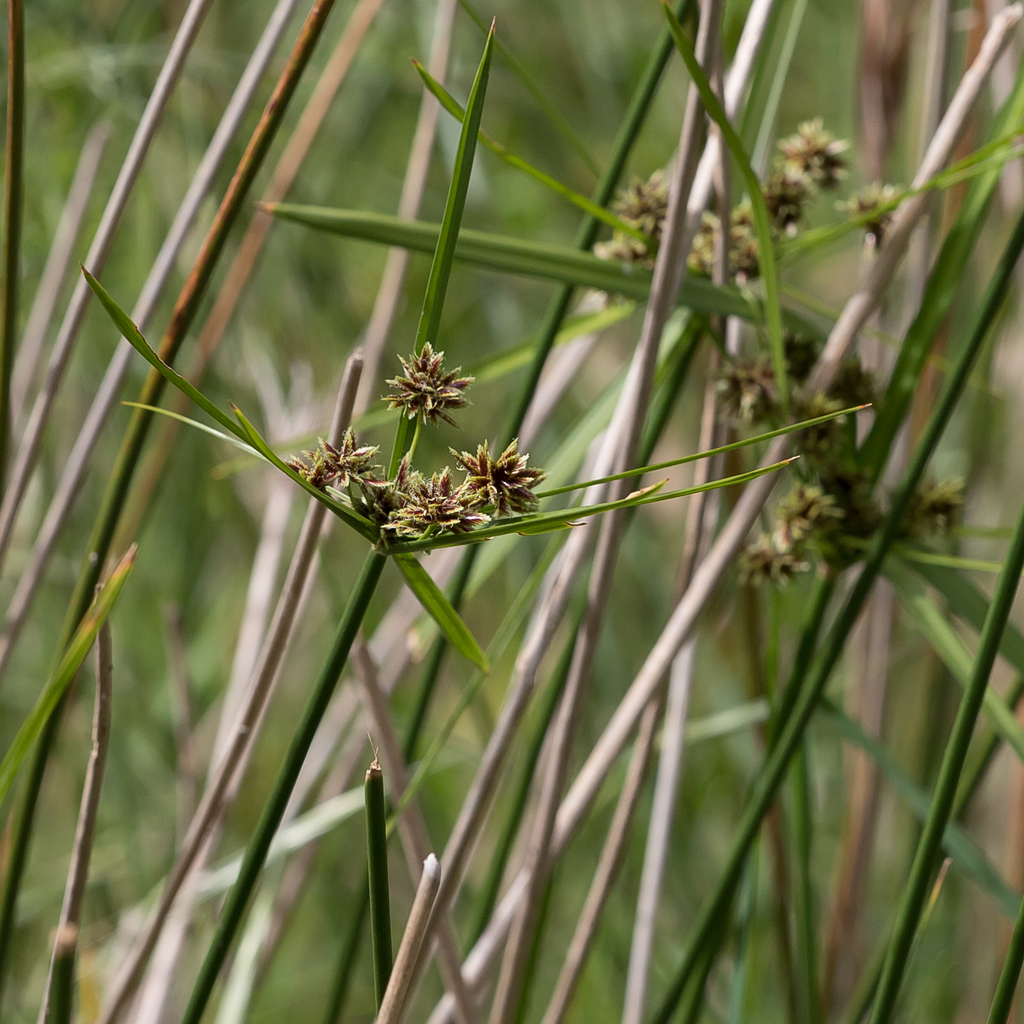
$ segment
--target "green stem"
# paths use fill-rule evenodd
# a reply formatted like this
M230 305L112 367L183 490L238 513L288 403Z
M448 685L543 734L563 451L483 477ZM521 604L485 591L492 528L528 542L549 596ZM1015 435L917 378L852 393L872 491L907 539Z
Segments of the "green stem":
M698 921L694 936L686 948L674 982L656 1018L658 1024L668 1024L705 945L711 941L716 920L728 909L740 878L747 853L771 805L826 684L894 540L899 536L903 515L965 387L973 363L1004 300L1013 270L1024 245L1024 217L1020 218L997 267L971 335L948 376L946 386L911 461L900 487L893 497L890 510L868 549L863 568L823 645L809 676L758 778L716 891Z
M2 304L0 346L0 495L3 491L11 428L10 383L17 337L18 302L23 202L25 77L24 26L23 0L7 0L9 36L5 176Z
M244 854L238 877L231 889L218 919L217 926L181 1024L199 1024L259 876L309 748L329 703L386 562L386 556L371 551L367 556L338 628L331 651L316 683L270 796Z
M279 128L292 95L316 45L334 0L316 0L296 41L295 46L240 161L177 302L158 351L162 360L170 365L187 335L231 230L246 203L246 197ZM136 407L117 455L65 618L57 651L60 657L90 605L126 501L132 478L152 421L153 413ZM0 980L3 976L5 955L25 862L24 854L32 832L39 789L57 729L48 725L37 747L31 780L20 807L16 833L24 846L20 856L11 858L6 877L4 898L0 912ZM166 381L155 370L149 374L137 400L140 405L158 405ZM63 700L50 718L59 721Z
M386 824L387 816L382 769L376 758L366 771L364 791L368 862L368 885L375 1000L378 1013L393 969L393 951L390 908Z
M1024 959L1024 903L1022 903L1022 910L1016 921L999 979L988 1019L988 1024L1006 1024L1012 1007L1016 987Z
M819 1020L817 984L816 948L813 907L813 893L810 870L813 829L811 814L810 785L807 744L804 739L790 772L791 796L791 829L795 851L792 859L795 866L794 902L796 923L797 1002L800 1021L804 1024L814 1024Z
M929 891L932 874L946 825L950 816L971 737L1024 565L1024 503L1022 503L1010 548L1003 565L983 628L969 683L965 689L943 757L930 808L898 914L870 1020L871 1024L886 1024L891 1018L920 918ZM1013 976L1014 984L1020 966L1019 962ZM1002 992L1006 970L999 983ZM1019 920L1015 935L1021 926Z
M60 935L57 939L58 947L54 961L52 982L49 1001L49 1013L47 1017L47 1024L71 1024L73 1017L74 987L74 968L77 943L77 929L75 935L65 942Z

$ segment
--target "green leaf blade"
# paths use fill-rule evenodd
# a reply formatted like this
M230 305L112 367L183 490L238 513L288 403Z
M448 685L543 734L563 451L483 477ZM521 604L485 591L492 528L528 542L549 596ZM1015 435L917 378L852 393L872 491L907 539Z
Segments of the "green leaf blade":
M419 561L410 554L394 554L393 559L403 575L408 585L423 607L434 620L452 645L485 674L490 671L489 659L464 621Z

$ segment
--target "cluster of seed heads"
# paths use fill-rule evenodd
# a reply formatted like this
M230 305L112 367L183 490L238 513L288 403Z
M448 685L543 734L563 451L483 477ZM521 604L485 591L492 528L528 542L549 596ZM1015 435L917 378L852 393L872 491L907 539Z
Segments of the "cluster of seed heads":
M795 134L779 141L773 168L761 187L774 232L780 237L793 237L800 230L809 203L818 192L836 190L847 173L843 155L850 143L833 137L823 126L821 117L800 124ZM658 170L648 179L634 178L611 207L621 220L644 236L644 240L617 230L610 240L598 243L593 251L603 258L638 263L651 268L661 236L668 204L668 194L664 173ZM742 281L755 279L759 272L758 242L749 199L745 199L731 211L727 243L729 275ZM860 222L874 247L881 244L900 190L891 185L874 184L836 206L852 219ZM687 260L690 271L709 278L714 270L718 217L708 211L703 216Z
M441 532L464 533L486 523L493 517L534 512L539 503L534 491L546 474L528 465L528 456L520 453L516 438L495 458L485 440L474 453L449 449L456 463L467 474L461 483L456 483L450 466L428 477L413 468L410 455L404 456L391 480L374 460L380 450L375 446L359 446L350 427L337 448L321 438L316 448L288 461L288 465L313 486L345 502L379 529L383 537L418 539ZM461 370L445 371L443 355L426 344L420 354L400 360L404 374L387 381L394 391L383 397L389 407L422 422L456 424L448 413L467 405L465 391L474 378L458 376Z
M741 560L741 573L748 581L784 584L818 560L835 570L851 565L863 556L865 545L879 525L884 512L873 494L873 480L856 456L853 426L835 417L793 435L809 478L796 483L791 492L776 505L773 528L761 534L746 550ZM761 428L779 423L782 416L777 404L774 374L767 360L734 360L722 373L719 384L722 411L736 421ZM948 532L961 517L965 489L961 480L921 483L901 521L901 535L918 540ZM797 420L813 419L874 400L874 380L855 358L845 364L828 394L795 393L792 412ZM804 340L787 339L787 361L794 381L805 379L791 371L806 364Z

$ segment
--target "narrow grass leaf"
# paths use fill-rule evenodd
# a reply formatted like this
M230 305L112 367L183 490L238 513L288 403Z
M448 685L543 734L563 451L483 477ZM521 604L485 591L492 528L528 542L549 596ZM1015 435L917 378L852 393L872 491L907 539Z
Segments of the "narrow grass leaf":
M662 0L662 9L677 47L709 116L720 129L724 142L734 157L748 191L758 243L758 263L765 290L765 311L778 398L784 414L788 416L789 392L782 327L778 274L774 255L771 223L760 183L744 150L743 145L720 102L714 93L696 58L694 51L668 0Z
M123 401L122 405L132 408L139 408L158 415L166 416L234 446L238 448L255 458L262 460L262 456L250 445L240 440L236 436L230 435L171 410L132 401Z
M401 571L409 587L424 608L434 620L450 643L485 674L491 670L487 656L459 614L419 561L411 555L396 555L393 560Z
M125 339L167 380L228 431L244 442L248 440L236 424L187 380L166 364L149 344L128 315L116 302L97 279L83 265L82 272L87 282L100 301L114 325Z
M50 716L70 684L93 644L97 633L117 600L132 569L137 549L133 545L115 566L106 582L97 594L56 667L49 676L40 694L0 763L0 805L4 801L12 786L21 765L32 746L39 737Z
M459 546L513 533L536 533L560 529L567 522L619 509L631 508L724 487L739 485L786 467L798 457L794 457L745 473L719 479L700 486L664 492L654 493L648 488L619 500L497 520L489 525L466 533L442 535L425 539L392 544L388 550L390 554L408 553L442 547Z
M989 607L988 600L975 584L960 572L949 568L926 563L913 565L913 570L939 592L948 604L951 612L978 632L982 629ZM1000 645L1000 654L1020 672L1024 673L1024 635L1014 623L1008 622L1004 630Z
M651 272L638 265L602 259L588 252L568 246L524 240L470 229L461 230L454 259L494 271L535 277L586 287L644 302L650 292ZM403 220L393 216L362 211L290 204L264 204L262 208L276 217L345 237L427 253L434 251L440 230L436 223ZM686 277L677 298L678 304L702 313L737 317L759 324L764 320L760 303L751 303L735 285L716 285L704 278ZM786 308L781 312L787 327L818 339L826 334L821 325Z
M537 492L537 497L542 498L587 488L595 485L633 477L701 460L768 441L776 437L812 427L826 421L855 413L869 407L869 404L851 407L819 417L802 421L715 448L695 453L676 459L640 467L609 476Z

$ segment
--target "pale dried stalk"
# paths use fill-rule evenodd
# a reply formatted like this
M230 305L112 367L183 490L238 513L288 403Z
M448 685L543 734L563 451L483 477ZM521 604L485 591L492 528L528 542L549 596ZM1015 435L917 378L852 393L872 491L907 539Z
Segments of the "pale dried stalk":
M178 818L177 838L180 844L194 811L199 787L199 770L193 732L195 717L193 694L194 687L188 666L181 610L178 605L169 605L164 609L165 645L167 654L172 726L176 755L177 810Z
M603 517L583 622L577 638L569 673L552 729L547 767L542 775L538 804L525 861L529 880L525 896L512 929L499 976L490 1018L491 1024L509 1024L517 1010L526 963L551 865L548 849L556 813L563 789L579 710L585 694L609 596L625 518L623 512L613 512ZM700 154L699 142L704 118L696 86L690 85L677 155L670 182L668 211L656 261L651 292L633 366L619 401L628 411L621 437L615 465L620 470L634 465L652 386L659 342L684 277L695 226L687 216L687 205ZM708 70L713 66L721 9L720 0L704 0L697 41L697 58ZM629 482L618 481L608 489L612 501L622 495Z
M393 247L388 253L380 285L363 341L365 355L365 372L356 407L356 416L360 415L377 396L378 376L385 346L396 311L409 258L408 250ZM440 110L439 105L431 93L424 89L397 211L398 218L416 219L425 188ZM446 74L456 4L456 0L438 0L428 64L430 75L443 84Z
M685 728L693 679L696 641L691 637L675 657L668 674L668 690L661 747L637 901L623 1005L623 1024L642 1024L661 884L667 858L685 744ZM715 529L721 503L721 491L699 493L690 498L684 537L683 551L677 581L677 599L686 590L694 568L706 550ZM730 221L731 192L728 160L719 159L716 169L718 210L714 278L718 285L728 280L729 247L726 228ZM717 422L717 350L710 350L698 445L703 451L725 443L727 431ZM718 473L724 461L722 455L699 463L693 481L698 486ZM736 319L730 317L724 324L727 351L734 356L739 354L740 336ZM720 155L722 151L720 133L716 130Z
M566 800L582 798L605 773L609 764L618 756L674 655L689 636L698 617L729 563L744 541L774 485L774 475L768 475L748 484L707 556L694 573L694 577L648 657L579 774ZM894 230L876 260L867 281L847 303L828 340L808 386L810 392L827 390L862 325L880 298L891 277L914 223L924 208L919 196L900 207L894 220ZM928 179L938 172L949 157L989 71L1023 10L1015 4L989 29L976 62L962 80L915 180ZM764 465L784 459L789 443L782 437L770 445ZM884 275L877 271L884 266Z
M660 709L658 701L649 704L641 721L636 742L616 809L600 857L598 866L551 998L540 1024L560 1024L568 1009L594 939L602 910L620 869L625 845L642 786L653 745Z
M425 935L430 913L440 880L441 870L435 855L431 852L424 861L421 876L384 997L377 1018L377 1024L401 1024L415 974L416 966Z
M148 101L101 218L85 261L95 274L101 273L122 215L164 111L212 0L190 0ZM80 329L92 292L84 278L79 278L49 358L44 379L34 404L11 471L11 477L0 508L0 563L5 555L16 515L32 472L54 400ZM4 654L0 651L0 674L3 666Z
M215 829L226 808L229 789L248 756L260 721L277 679L295 623L299 599L316 550L325 511L321 503L311 499L284 585L243 707L236 720L234 731L214 771L177 856L157 905L123 965L100 1019L100 1024L109 1024L123 1012L132 996L181 886L193 869L211 831ZM347 362L329 438L336 445L349 421L361 369L361 354L357 349Z
M59 922L44 995L36 1024L44 1024L48 1012L56 961L60 956L74 958L81 921L81 915L95 831L102 785L109 744L112 691L112 648L109 622L104 622L97 635L96 654L96 687L92 731L92 747L86 773L79 814Z
M128 342L120 338L68 459L6 613L0 644L0 680L6 667L64 523L79 492L90 459L128 369L134 351ZM157 305L187 235L205 199L217 171L294 10L298 0L279 0L250 58L183 199L132 312L132 318L143 330ZM12 473L11 482L0 507L0 562L4 559L15 518L37 458L41 437L92 292L83 278L77 284L43 384L25 432ZM94 254L100 233L85 261L93 274L100 275L111 239L106 238L103 250ZM118 185L109 202L114 203ZM211 0L202 0L205 9Z
M407 788L409 780L400 742L395 731L387 698L381 689L376 670L364 643L359 642L352 648L353 667L362 687L366 709L373 723L375 735L392 792L397 796ZM476 1011L463 979L457 945L449 918L446 914L441 920L437 929L439 964L446 986L453 995L461 1024L472 1024L476 1019ZM413 799L406 807L397 824L411 877L415 878L418 865L429 853L430 841L418 802ZM426 921L418 943L422 946L427 935ZM415 974L419 956L419 951L410 969Z
M11 391L11 422L16 425L20 422L26 398L36 372L39 357L58 300L60 287L65 275L94 184L100 161L111 131L110 122L100 121L93 126L84 143L35 294L13 368Z

